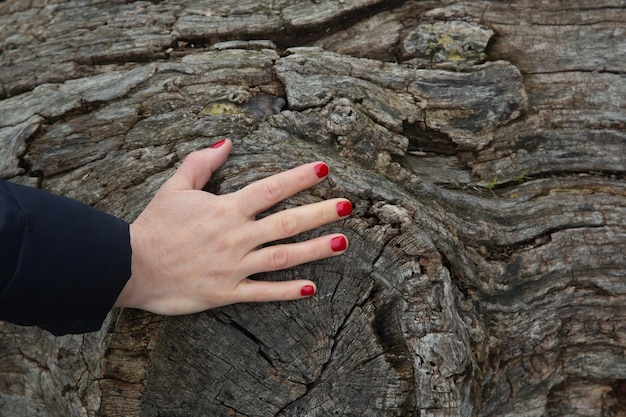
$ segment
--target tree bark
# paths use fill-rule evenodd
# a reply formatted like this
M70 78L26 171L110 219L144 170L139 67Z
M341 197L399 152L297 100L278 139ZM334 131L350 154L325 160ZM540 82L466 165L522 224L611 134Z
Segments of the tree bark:
M309 277L318 283L318 295L299 302L236 305L184 317L163 317L130 310L113 312L99 333L55 338L40 330L0 323L0 416L328 416L626 416L626 54L624 5L619 1L582 2L414 1L355 0L306 2L208 1L50 1L0 1L0 177L60 193L132 221L187 154L228 136L235 144L232 155L205 189L226 194L261 178L311 160L326 160L332 170L329 180L280 204L274 210L336 197L348 197L356 208L350 218L295 238L304 239L337 230L351 239L348 254L255 278L273 280Z

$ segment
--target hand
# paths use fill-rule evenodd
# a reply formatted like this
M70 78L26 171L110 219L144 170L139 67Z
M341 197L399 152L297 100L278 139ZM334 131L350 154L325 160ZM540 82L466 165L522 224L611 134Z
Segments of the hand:
M129 227L132 250L132 275L116 301L116 306L137 308L165 315L188 314L239 302L294 300L313 295L316 290L315 284L308 280L298 280L275 282L252 280L247 277L257 273L284 269L308 262L341 254L347 249L347 239L340 234L319 237L305 242L259 247L264 244L289 237L348 216L353 208L346 199L334 199L281 211L256 221L256 216L286 198L322 181L328 174L328 166L320 162L307 164L253 183L234 193L223 195L215 195L201 190L214 172L225 162L232 146L230 140L223 140L206 149L191 153L171 178L165 182L145 209Z

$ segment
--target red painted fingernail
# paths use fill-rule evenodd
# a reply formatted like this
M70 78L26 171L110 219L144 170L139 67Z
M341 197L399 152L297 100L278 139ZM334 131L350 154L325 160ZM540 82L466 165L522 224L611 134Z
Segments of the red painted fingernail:
M306 285L301 288L301 295L304 296L311 296L315 294L315 287L311 285Z
M353 209L351 203L348 201L343 201L338 203L337 204L337 214L341 217L347 216L351 214Z
M319 178L323 178L327 176L329 172L329 170L328 166L324 163L320 163L316 165L315 165L314 169L316 174Z
M226 140L227 139L222 139L210 146L210 148L218 148L224 144Z
M347 247L347 241L345 237L343 236L338 236L331 239L331 249L335 252L344 251Z

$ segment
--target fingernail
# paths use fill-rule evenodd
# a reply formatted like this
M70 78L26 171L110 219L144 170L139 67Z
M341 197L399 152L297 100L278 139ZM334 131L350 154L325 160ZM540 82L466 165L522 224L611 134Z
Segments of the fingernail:
M304 296L311 296L315 294L315 287L311 285L306 285L301 288L301 295Z
M221 146L225 143L226 139L222 139L210 146L210 148L219 148Z
M351 214L353 209L351 203L348 201L343 201L338 203L337 204L337 214L341 217L347 216Z
M338 236L331 239L331 249L335 252L344 251L347 247L347 241L345 237L343 236Z
M329 172L329 170L328 166L324 163L320 163L316 165L315 165L314 169L316 174L319 178L323 178L327 176Z

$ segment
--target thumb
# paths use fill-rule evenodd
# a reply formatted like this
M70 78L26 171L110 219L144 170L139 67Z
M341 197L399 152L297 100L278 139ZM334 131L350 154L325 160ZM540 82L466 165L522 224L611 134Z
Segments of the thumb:
M180 191L185 190L199 190L204 187L211 177L212 173L216 171L226 160L232 147L232 142L227 139L222 139L208 148L190 153L183 162L174 174L164 185L166 188Z

